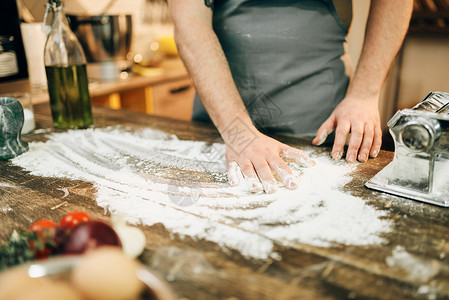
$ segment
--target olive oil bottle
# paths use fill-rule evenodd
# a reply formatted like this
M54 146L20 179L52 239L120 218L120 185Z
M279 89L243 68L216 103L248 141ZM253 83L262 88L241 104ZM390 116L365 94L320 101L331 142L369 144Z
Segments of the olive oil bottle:
M85 128L93 124L93 120L86 67L86 59L82 47L74 34L71 30L68 24L67 19L63 11L63 5L61 1L57 0L49 0L47 6L46 17L50 16L53 21L51 25L51 29L45 46L44 57L51 111L54 126L58 128L72 129L77 128Z
M75 65L67 67L57 66L45 66L48 82L48 90L50 98L50 102L54 126L60 128L83 128L93 123L91 108L91 103L89 94L87 74L85 65Z

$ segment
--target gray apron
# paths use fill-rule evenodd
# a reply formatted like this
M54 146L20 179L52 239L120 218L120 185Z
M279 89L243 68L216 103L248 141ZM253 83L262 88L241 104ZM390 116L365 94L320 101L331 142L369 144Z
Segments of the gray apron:
M254 124L262 131L297 136L313 136L319 127L328 117L344 96L349 82L341 57L344 53L343 45L348 30L339 17L332 0L216 0L214 5L213 26L229 63L234 81ZM211 121L199 98L195 96L192 120Z

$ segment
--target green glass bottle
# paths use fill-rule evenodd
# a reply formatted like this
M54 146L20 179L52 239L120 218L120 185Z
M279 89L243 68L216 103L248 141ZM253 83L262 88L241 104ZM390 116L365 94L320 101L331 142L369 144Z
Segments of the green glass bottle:
M88 86L88 80L86 66L86 59L82 48L77 38L70 28L63 10L63 4L57 0L49 0L47 7L46 17L51 16L53 22L45 45L44 58L52 117L54 126L58 128L72 129L77 128L86 128L93 124L93 119L91 107L91 101Z

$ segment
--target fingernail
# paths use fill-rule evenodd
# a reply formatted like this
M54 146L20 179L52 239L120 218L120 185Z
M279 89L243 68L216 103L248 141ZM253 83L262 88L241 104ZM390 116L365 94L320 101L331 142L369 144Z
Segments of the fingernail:
M340 160L342 156L342 153L338 152L334 152L333 154L332 152L332 158L335 160Z
M360 154L358 160L362 162L364 162L368 159L367 158L366 154Z
M304 167L312 167L316 165L316 162L312 159L309 158L305 156L306 157L303 157L299 158L297 162L299 166Z
M318 146L322 145L325 141L328 135L326 132L323 132L320 137L316 145Z
M230 186L233 186L234 187L239 185L239 181L238 178L233 177L235 176L230 176L229 178L229 182Z
M376 150L374 150L372 154L372 157L375 158L377 157L379 152Z
M296 189L298 185L298 181L297 180L294 176L290 176L290 177L286 179L285 185L287 189L292 189L290 190Z
M238 186L240 182L238 174L239 174L239 167L237 163L233 161L229 163L228 172L228 180L230 185L233 186Z
M262 190L262 186L258 179L256 178L246 178L246 181L248 185L249 189L251 193L256 193L261 191Z
M305 162L305 167L312 167L316 165L316 163L313 159L307 158Z
M251 192L254 193L260 192L262 190L262 186L258 183L253 183L251 186Z
M350 162L354 162L355 160L355 155L354 154L350 154L347 158L347 161Z
M264 182L263 184L265 192L268 194L271 194L277 191L277 185L274 183L268 182Z

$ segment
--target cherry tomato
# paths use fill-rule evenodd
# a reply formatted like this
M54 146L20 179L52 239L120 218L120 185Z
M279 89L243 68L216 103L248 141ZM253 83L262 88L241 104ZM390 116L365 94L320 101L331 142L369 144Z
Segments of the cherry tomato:
M67 214L63 216L60 222L61 227L65 228L70 230L78 224L81 223L91 220L90 216L86 213L81 211L76 211Z
M58 224L50 220L43 219L33 223L30 227L30 231L35 232L38 238L34 241L29 242L30 249L34 252L37 259L46 258L51 254L55 252L56 248L55 237L58 230Z
M50 220L44 219L42 219L31 224L30 229L31 231L35 232L41 237L45 237L49 235L54 235L58 226L58 224Z

